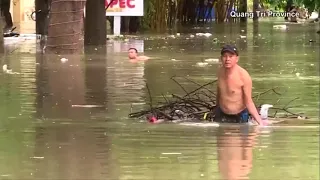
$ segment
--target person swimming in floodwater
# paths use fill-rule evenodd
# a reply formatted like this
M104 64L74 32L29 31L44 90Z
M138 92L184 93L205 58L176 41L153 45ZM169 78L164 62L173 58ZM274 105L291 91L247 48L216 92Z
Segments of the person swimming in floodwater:
M149 59L149 57L145 56L139 56L138 54L138 50L135 48L129 48L128 56L130 61L135 62L141 61L145 61Z
M239 55L238 51L236 47L232 45L225 45L221 51L221 57L222 65L219 69L217 75L218 78L217 87L216 105L217 104L215 115L215 122L236 123L249 123L249 113L260 126L263 123L255 105L252 99L252 81L250 76L248 72L244 69L238 65Z

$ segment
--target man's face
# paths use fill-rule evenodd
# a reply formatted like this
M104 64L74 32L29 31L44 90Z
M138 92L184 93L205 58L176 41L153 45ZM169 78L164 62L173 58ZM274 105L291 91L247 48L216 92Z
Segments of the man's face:
M137 53L134 49L130 49L128 55L129 59L136 59L137 57Z
M231 68L235 66L238 62L238 56L236 54L229 52L225 52L224 54L223 52L221 59L222 59L222 63L225 68Z

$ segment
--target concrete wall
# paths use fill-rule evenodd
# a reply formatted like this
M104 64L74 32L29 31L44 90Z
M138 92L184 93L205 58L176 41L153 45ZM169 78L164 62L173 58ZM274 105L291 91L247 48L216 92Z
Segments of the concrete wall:
M13 21L14 23L27 22L33 21L30 17L32 12L33 12L35 8L35 4L34 0L11 0L11 6L10 10L12 15Z

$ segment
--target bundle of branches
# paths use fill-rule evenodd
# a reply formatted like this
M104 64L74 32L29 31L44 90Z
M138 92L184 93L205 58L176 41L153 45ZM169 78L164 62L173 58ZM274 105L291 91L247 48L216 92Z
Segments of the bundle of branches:
M210 121L214 121L216 104L216 93L212 91L212 88L208 88L209 85L213 85L218 81L216 80L212 81L208 83L201 85L187 78L183 77L185 79L198 86L197 88L189 92L177 81L175 76L170 78L185 92L185 95L181 96L175 94L169 99L164 96L163 97L165 101L160 106L154 107L152 103L152 99L150 91L148 84L146 85L148 91L150 102L150 108L142 111L130 113L129 116L131 118L139 118L144 117L147 119L154 117L157 119L161 119L165 121L201 121L205 120ZM293 107L289 107L289 104L299 98L295 98L282 108L272 107L277 111L269 118L275 118L279 112L286 112L282 116L277 118L306 118L301 114L291 113L288 109ZM278 87L274 87L255 96L252 97L257 101L265 94L272 92L278 95L282 95L277 91ZM261 104L257 107L258 113L260 110ZM278 99L277 103L280 101Z

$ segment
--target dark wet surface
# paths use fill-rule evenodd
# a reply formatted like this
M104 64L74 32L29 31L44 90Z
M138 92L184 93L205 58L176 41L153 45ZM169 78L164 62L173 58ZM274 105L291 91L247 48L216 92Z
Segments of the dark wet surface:
M6 64L19 74L6 74L0 70L0 144L0 179L244 179L319 179L319 130L317 125L284 127L280 125L266 128L228 127L192 127L168 124L151 125L127 117L131 106L136 111L148 106L148 97L145 82L149 85L154 100L162 100L161 94L184 93L170 78L172 75L187 77L201 84L205 83L214 79L220 47L224 42L235 42L240 49L240 64L248 70L253 79L254 93L262 92L277 85L283 93L282 97L271 93L260 98L259 102L274 104L278 101L277 106L284 106L292 99L299 97L292 105L303 105L292 109L293 112L303 112L315 120L319 120L319 36L315 33L317 29L312 25L287 24L289 30L273 29L271 23L261 23L257 32L250 23L247 27L213 27L213 29L189 29L189 34L181 32L181 36L145 36L143 43L144 54L152 58L144 63L129 63L125 53L112 52L131 47L131 44L109 42L107 56L97 48L92 55L57 56L36 54L37 46L32 38L19 43L12 43L13 40L6 40L6 51L12 53L2 57L2 65ZM196 85L180 78L187 89L193 89ZM207 33L213 33L211 37L197 36L194 33ZM100 107L80 107L76 105L94 105ZM69 60L61 63L63 57ZM190 38L191 33L196 36Z

